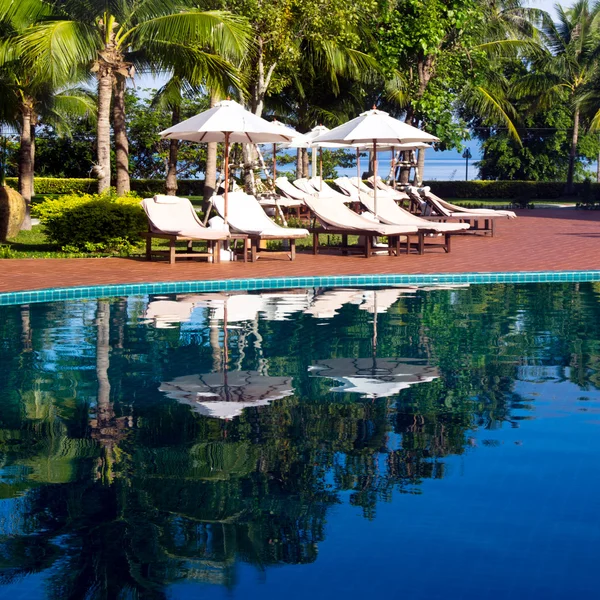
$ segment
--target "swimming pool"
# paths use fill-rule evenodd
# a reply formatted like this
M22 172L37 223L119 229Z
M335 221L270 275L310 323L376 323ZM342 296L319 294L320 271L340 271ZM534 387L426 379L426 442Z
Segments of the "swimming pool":
M438 288L407 285L373 289L354 287L141 295L0 306L0 593L9 597L62 598L316 598L382 596L414 598L566 598L595 596L600 523L596 515L600 490L600 282L471 285L457 281Z

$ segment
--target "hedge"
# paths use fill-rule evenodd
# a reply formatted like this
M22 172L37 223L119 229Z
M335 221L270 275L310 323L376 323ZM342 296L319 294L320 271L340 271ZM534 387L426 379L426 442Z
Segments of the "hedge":
M556 199L564 196L565 182L506 181L425 181L424 185L429 186L438 195L445 198L480 199L516 199L520 198L539 199ZM575 183L575 194L581 194L585 185L591 186L593 192L600 193L600 184L593 183L591 184Z
M62 178L36 177L34 181L35 194L88 194L97 192L97 180L88 178ZM157 179L131 179L131 190L142 196L151 196L165 193L165 181ZM178 185L178 195L183 196L201 196L203 192L204 180L179 180ZM17 190L18 182L17 177L7 177L6 183Z
M423 184L430 186L437 195L448 198L477 199L504 199L511 200L525 197L529 199L556 199L564 196L564 182L502 181L427 181ZM35 194L88 194L97 192L97 183L96 179L55 178L35 177ZM131 179L131 190L143 197L165 192L165 181L158 179ZM178 196L202 196L204 184L203 180L179 180L178 185ZM579 196L584 192L584 188L588 186L594 195L600 195L600 184L589 184L577 183L574 189ZM17 178L8 177L6 182L13 187L17 187Z

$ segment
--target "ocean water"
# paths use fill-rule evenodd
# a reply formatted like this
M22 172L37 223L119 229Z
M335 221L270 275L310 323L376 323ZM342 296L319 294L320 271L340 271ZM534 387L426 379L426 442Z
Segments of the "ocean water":
M599 283L555 284L312 289L250 293L136 296L0 307L0 597L21 599L253 599L276 600L393 598L470 600L519 598L553 600L597 597L598 577L600 470L600 292Z
M428 181L435 180L443 181L460 180L465 180L466 175L465 160L458 158L436 158L431 151L432 156L430 157L426 154L425 166L423 179ZM391 163L391 159L379 157L379 175L386 179L390 171ZM479 169L473 164L474 160L469 160L468 179L473 180L478 179L479 175ZM356 168L345 169L339 168L337 170L339 176L356 176L357 172ZM360 163L364 170L368 164L366 159ZM415 171L411 171L411 177L414 172Z

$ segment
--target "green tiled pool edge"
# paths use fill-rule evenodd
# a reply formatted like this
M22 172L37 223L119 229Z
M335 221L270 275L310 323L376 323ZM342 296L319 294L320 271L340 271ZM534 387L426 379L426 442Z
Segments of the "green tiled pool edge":
M24 304L65 300L132 295L192 293L273 289L285 289L309 287L378 286L395 285L483 284L498 283L531 283L600 281L600 270L592 271L558 271L465 273L412 274L360 275L332 276L291 277L197 281L187 281L104 285L80 287L56 288L0 293L0 305Z

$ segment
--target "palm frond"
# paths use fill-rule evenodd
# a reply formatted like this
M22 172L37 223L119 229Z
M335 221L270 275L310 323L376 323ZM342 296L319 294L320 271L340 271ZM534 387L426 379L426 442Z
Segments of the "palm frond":
M23 51L23 58L26 64L48 74L48 78L57 85L69 81L74 70L83 66L91 66L96 57L101 45L97 30L92 26L86 25L80 22L65 20L56 20L42 23L29 28L20 36L19 41Z

